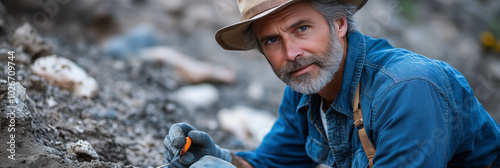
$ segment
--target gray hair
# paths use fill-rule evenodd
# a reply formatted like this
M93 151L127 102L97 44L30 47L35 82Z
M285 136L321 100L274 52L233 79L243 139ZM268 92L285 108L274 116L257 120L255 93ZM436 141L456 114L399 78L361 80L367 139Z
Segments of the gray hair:
M343 4L338 0L311 0L311 5L323 15L325 19L328 23L332 30L334 30L334 20L339 19L345 16L348 24L347 33L351 33L357 30L353 15L357 12L357 7L347 3ZM250 25L248 30L245 32L244 39L248 45L246 49L248 50L257 48L259 52L263 54L262 48L255 34L254 33L252 25Z

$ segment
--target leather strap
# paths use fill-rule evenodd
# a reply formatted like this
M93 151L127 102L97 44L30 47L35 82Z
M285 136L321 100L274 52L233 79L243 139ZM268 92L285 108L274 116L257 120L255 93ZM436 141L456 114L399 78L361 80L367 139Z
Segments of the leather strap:
M372 168L373 166L373 158L376 152L375 148L373 146L369 140L367 136L367 134L364 128L363 121L362 112L360 104L360 85L359 81L354 95L353 102L353 110L354 126L358 128L358 132L360 139L361 142L366 155L369 160L369 167ZM490 168L491 164L486 166L480 167L483 168ZM449 166L448 167L452 168L455 166Z
M362 112L360 104L360 83L359 81L354 95L353 102L353 110L354 126L358 128L358 132L362 146L369 161L369 167L372 168L373 166L373 158L376 152L375 148L373 146L369 140L367 136L367 134L364 128L363 121Z

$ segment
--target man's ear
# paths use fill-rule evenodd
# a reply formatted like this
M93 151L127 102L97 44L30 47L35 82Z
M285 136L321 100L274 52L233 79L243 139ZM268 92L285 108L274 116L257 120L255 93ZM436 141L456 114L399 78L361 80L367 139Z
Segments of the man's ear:
M348 28L348 25L346 17L341 17L343 18L336 19L334 20L335 26L335 31L337 34L338 38L342 38L346 36Z

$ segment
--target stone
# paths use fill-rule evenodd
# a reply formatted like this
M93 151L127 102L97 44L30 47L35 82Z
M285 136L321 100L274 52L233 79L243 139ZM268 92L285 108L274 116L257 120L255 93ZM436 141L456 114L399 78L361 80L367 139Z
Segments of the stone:
M44 56L52 54L52 46L48 45L46 41L36 33L30 24L26 23L24 25L16 29L14 34L13 37L13 43L14 47L22 47L24 51L28 54L32 56Z
M67 152L73 155L77 158L77 160L81 162L86 161L91 162L89 161L95 160L99 160L99 156L98 155L89 142L88 142L84 140L79 140L75 143L71 143L67 144Z
M158 46L141 50L139 54L141 58L147 61L155 61L170 64L174 66L180 76L182 81L187 82L191 84L195 84L209 82L233 83L236 79L236 75L235 71L229 68L223 66L210 64L197 60L178 51L169 47L163 46Z
M53 107L59 104L55 101L53 97L49 97L46 101L46 102L48 106L49 107Z
M107 55L116 58L123 59L129 56L137 53L140 49L150 47L157 45L158 41L155 36L156 32L152 26L144 24L146 25L139 25L132 28L123 34L112 38L106 42L103 46L103 52Z
M258 102L262 101L264 99L265 91L263 84L256 81L254 81L250 83L247 88L247 96L251 101Z
M5 93L5 101L7 109L6 113L7 112L14 111L16 120L17 119L25 120L27 119L31 119L31 113L26 106L25 102L26 100L26 90L19 82L15 82L13 85L9 85L6 80L0 80L0 93L3 92ZM13 94L14 93L12 97L9 92L10 90ZM12 87L9 89L7 88Z
M239 138L244 141L245 145L253 148L258 146L262 141L265 135L269 132L277 118L267 111L259 110L244 106L235 106L229 109L225 108L220 110L218 113L218 118L221 125L221 128L230 132L235 135Z
M38 58L31 67L31 68L35 74L41 76L51 84L56 85L61 88L72 91L75 95L88 98L92 98L97 94L98 90L98 84L96 80L92 77L88 75L86 71L80 67L75 63L68 59L54 55Z
M190 109L190 110L194 110L198 108L206 108L212 105L218 101L220 93L219 92L215 86L208 84L201 84L197 85L192 85L183 87L174 93L174 99L176 100L182 105Z

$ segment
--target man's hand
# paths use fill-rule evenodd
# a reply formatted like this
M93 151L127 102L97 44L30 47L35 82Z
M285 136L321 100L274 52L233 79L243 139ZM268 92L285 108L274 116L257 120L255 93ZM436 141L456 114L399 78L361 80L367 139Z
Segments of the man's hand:
M176 151L183 146L186 142L185 137L188 136L192 140L192 144L188 151L179 159L171 163L171 167L176 167L183 168L188 167L197 161L204 156L207 155L213 156L219 158L228 162L231 162L231 157L230 152L226 149L221 148L215 144L208 134L204 132L196 130L193 126L185 123L176 123L170 128L169 133L164 139L165 153L165 162L170 162L174 156Z
M219 158L211 156L204 156L199 160L189 167L192 168L215 168L213 167L222 168L236 168L235 166L228 162Z

